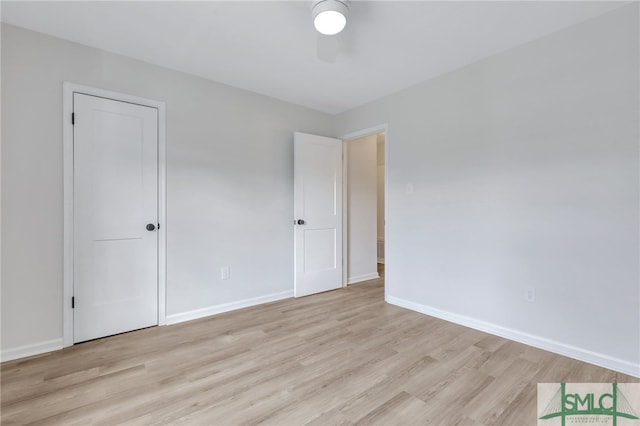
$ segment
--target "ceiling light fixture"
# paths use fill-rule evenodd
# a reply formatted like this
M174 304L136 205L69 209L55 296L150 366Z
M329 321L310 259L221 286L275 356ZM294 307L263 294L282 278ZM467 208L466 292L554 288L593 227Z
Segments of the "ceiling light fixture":
M312 14L316 30L323 35L334 35L340 33L346 25L349 8L349 0L320 0L314 2L312 9Z

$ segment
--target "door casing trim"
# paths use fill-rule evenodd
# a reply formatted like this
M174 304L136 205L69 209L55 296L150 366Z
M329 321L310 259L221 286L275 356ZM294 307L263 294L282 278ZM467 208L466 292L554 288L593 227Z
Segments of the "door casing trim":
M63 298L62 302L63 322L63 347L73 346L73 310L71 306L71 299L73 295L73 274L74 244L73 226L74 222L73 211L74 204L73 195L73 167L74 163L73 146L73 126L71 120L71 115L73 111L73 93L79 93L156 108L158 112L158 219L160 226L158 233L158 325L166 325L166 232L167 228L166 213L166 107L164 102L92 87L77 84L64 81L63 86L63 105L62 112L63 134L63 238L64 242L63 253Z

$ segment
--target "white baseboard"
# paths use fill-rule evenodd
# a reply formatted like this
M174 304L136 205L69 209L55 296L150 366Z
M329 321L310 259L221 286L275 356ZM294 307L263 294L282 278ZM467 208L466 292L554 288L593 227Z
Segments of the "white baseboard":
M349 277L347 281L347 285L349 285L365 281L379 278L379 275L376 271L375 273L367 274L353 277Z
M166 324L169 325L183 322L218 314L248 307L285 299L293 297L293 290L266 295L223 304L217 305L177 314L168 315L166 318Z
M387 301L388 303L444 320L495 335L511 340L578 360L636 377L640 378L640 365L631 362L553 340L523 332L480 320L412 302L388 295Z
M59 338L41 342L8 349L3 349L1 353L1 361L3 362L45 353L62 349L63 347L63 339Z

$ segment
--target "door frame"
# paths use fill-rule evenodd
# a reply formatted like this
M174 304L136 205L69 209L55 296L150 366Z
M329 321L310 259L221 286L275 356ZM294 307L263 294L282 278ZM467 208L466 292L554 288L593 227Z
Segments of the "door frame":
M389 236L387 231L386 222L389 218L388 213L388 197L389 143L390 140L388 123L378 125L348 133L339 137L343 142L343 244L343 288L347 287L348 277L348 252L347 248L348 242L348 205L347 200L348 194L347 190L348 180L348 172L347 168L348 160L347 143L352 140L381 133L385 133L385 141L384 148L385 152L384 165L384 185L385 201L384 205L385 225L385 233L384 249L385 255L384 292L385 302L388 298L388 290L390 282L389 265Z
M63 208L64 212L63 231L64 246L63 251L63 298L62 302L63 322L63 347L73 346L73 309L70 301L73 295L74 269L74 238L73 231L74 221L73 212L74 204L73 181L74 154L73 145L73 126L71 120L71 115L73 111L73 93L78 93L155 108L158 112L158 222L161 226L158 230L158 325L166 325L166 232L167 228L166 213L166 107L164 102L77 84L64 81L63 86L63 105L62 112L63 134Z

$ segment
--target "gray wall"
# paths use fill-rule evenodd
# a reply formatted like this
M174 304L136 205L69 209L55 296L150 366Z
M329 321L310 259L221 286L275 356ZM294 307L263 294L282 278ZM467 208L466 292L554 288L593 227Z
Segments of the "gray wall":
M638 4L634 4L479 62L337 116L337 134L345 134L387 122L389 126L387 241L390 245L388 267L388 294L392 300L471 323L485 324L518 336L576 349L583 354L593 351L600 358L640 371L639 212L639 83ZM527 288L536 288L537 303L524 301ZM413 185L413 194L406 191L407 184Z
M2 349L7 349L62 338L63 235L62 82L66 81L163 101L167 105L168 266L167 313L171 315L222 304L291 290L293 286L292 181L293 146L292 133L296 131L330 135L331 116L269 98L98 50L7 25L2 25L2 305ZM220 281L220 266L231 265L231 281Z

